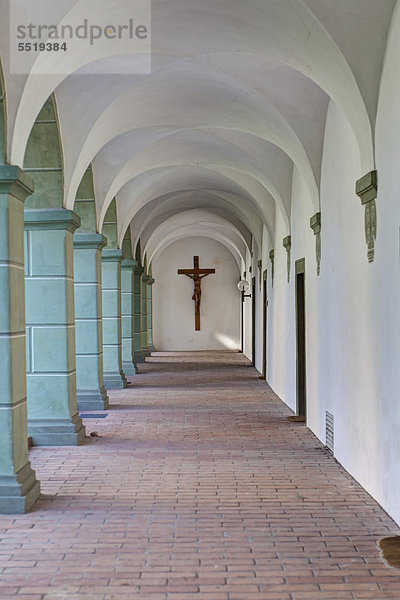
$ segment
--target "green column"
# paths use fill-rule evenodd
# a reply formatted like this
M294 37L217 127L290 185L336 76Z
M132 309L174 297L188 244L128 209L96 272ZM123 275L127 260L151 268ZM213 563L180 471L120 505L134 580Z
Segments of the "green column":
M136 364L144 362L145 358L142 352L141 335L142 316L141 318L142 308L141 292L142 284L142 276L144 272L143 268L139 266L135 266L134 269L134 323L133 322L134 330L134 360Z
M1 384L0 407L0 514L22 513L30 509L40 495L40 487L28 458L25 340L24 264L24 201L32 191L32 180L17 167L1 165L0 170L0 378Z
M153 343L153 330L152 307L152 287L155 282L155 279L149 279L147 283L147 323L148 329L147 327L148 341L148 348L150 353L155 351Z
M133 321L133 283L135 261L131 259L124 259L121 265L121 318L122 340L122 366L123 370L126 375L132 375L136 374L136 367L134 362Z
M72 210L56 209L45 209L25 210L25 257L27 360L28 419L28 430L35 445L76 445L82 442L85 436L85 431L77 409L76 380L74 296L73 253L73 233L80 224L80 219Z
M121 320L121 263L123 259L123 254L121 250L115 249L104 249L102 255L102 293L103 315L103 352L104 384L106 389L121 389L126 387L126 378L122 368L122 343Z
M92 233L74 233L74 281L75 303L76 355L77 383L77 405L79 411L96 410L103 410L108 408L109 400L104 386L103 373L103 349L101 272L102 268L101 253L107 242L104 236Z
M148 286L147 284L150 278L147 274L142 274L141 300L141 350L144 357L146 357L150 354L148 346L148 332L147 309L147 290Z

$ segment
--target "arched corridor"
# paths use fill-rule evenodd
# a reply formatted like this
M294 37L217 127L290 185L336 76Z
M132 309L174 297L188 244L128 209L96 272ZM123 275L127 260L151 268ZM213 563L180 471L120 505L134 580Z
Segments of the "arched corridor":
M29 515L0 517L1 541L0 597L4 600L22 598L32 600L127 600L132 598L166 600L272 600L397 599L400 587L400 573L385 566L379 554L378 538L397 533L397 527L373 499L352 479L308 429L287 419L291 412L262 381L243 354L214 352L154 353L124 390L110 391L110 411L96 414L107 418L84 419L88 435L95 430L99 437L89 438L78 448L35 448L30 456L42 484L42 497Z
M399 573L389 570L379 556L376 540L400 527L400 234L400 0L0 0L0 521L3 525L0 576L7 584L3 594L34 600L61 600L78 595L90 600L156 596L153 600L189 599L192 593L206 600L274 600L322 600L400 597Z

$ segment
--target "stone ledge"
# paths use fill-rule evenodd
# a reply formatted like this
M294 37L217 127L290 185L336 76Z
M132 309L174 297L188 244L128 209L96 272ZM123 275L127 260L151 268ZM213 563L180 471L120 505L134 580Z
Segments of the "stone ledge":
M25 209L24 214L24 218L25 230L67 230L73 233L81 226L81 219L74 211L63 209L54 208L52 209Z
M104 380L104 386L106 390L118 389L122 389L126 388L127 382L126 378L124 373L116 372L104 372L103 376Z
M85 437L85 429L78 412L69 419L28 419L28 434L32 437L33 446L75 446L81 444Z
M102 252L102 261L105 262L122 262L123 258L123 253L121 250L117 249L109 249L105 248Z
M74 248L93 249L103 249L107 244L107 238L101 234L89 233L81 233L77 232L74 234L74 238L73 242Z
M22 201L25 201L26 197L32 194L34 190L34 180L20 168L16 166L8 165L0 165L0 193L7 193L11 192L15 197Z
M77 390L77 407L79 412L83 411L98 410L106 410L109 405L109 399L106 391L104 386L96 391L96 389L92 390Z

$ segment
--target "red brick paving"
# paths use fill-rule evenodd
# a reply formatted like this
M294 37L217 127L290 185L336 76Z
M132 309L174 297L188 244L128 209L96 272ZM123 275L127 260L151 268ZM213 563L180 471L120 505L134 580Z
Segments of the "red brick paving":
M97 430L101 437L89 439L79 448L34 448L30 457L42 483L43 497L29 515L0 517L0 600L7 600L195 600L273 600L400 599L400 572L384 566L376 542L382 536L399 534L397 526L337 463L305 426L287 421L290 411L268 388L240 353L173 353L153 355L127 390L112 392L108 419L86 421L87 432Z

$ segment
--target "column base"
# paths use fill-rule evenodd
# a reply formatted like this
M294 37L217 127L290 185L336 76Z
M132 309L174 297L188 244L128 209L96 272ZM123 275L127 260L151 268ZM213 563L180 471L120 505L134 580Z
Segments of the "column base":
M28 433L32 438L32 442L34 446L75 446L81 444L85 437L85 429L78 412L74 416L69 419L28 419Z
M130 362L124 362L123 360L122 365L123 371L125 374L126 375L136 375L137 371L136 365L134 363Z
M16 475L0 475L0 514L22 514L30 510L40 495L40 483L36 479L36 473L32 470L29 460L22 469Z
M77 408L79 412L84 411L89 411L93 410L98 411L107 409L109 405L109 399L106 391L104 386L98 390L77 390Z
M106 390L119 389L123 389L127 387L127 381L124 373L118 372L104 372L103 376L104 380L104 386Z
M134 352L134 360L136 364L140 363L144 363L145 361L145 357L141 351L140 352L138 351L139 352Z
M149 348L149 352L150 354L156 351L154 345L150 344L148 350Z

